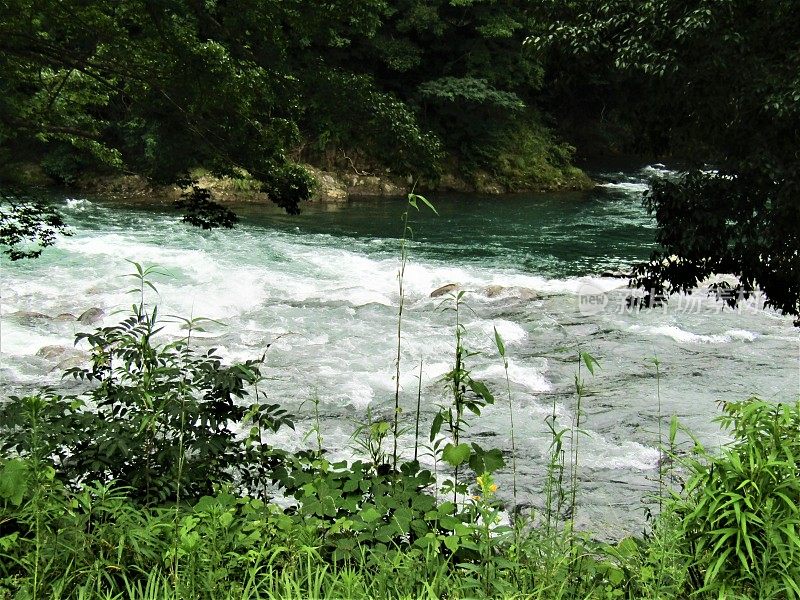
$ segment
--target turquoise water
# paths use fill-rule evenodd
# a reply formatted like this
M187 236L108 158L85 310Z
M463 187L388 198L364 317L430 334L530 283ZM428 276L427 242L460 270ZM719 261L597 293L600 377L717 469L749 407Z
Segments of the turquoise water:
M505 338L517 428L521 487L525 502L538 506L549 441L544 419L554 406L565 427L574 415L573 377L579 348L597 356L603 368L586 382L590 394L585 401L587 437L582 442L579 525L601 532L639 531L643 520L642 496L655 489L658 442L657 394L660 389L665 424L673 413L712 445L723 441L713 420L720 399L743 399L755 393L772 400L793 400L800 390L798 334L790 319L752 305L734 313L702 295L677 298L664 310L633 314L622 310L627 294L624 280L602 277L602 271L620 269L649 255L654 237L653 224L639 203L649 177L669 175L664 169L651 167L636 172L602 174L605 183L590 193L485 197L435 196L438 218L425 209L411 216L414 233L407 272L401 369L402 403L409 415L416 401L418 364L423 361L423 416L427 421L446 394L440 377L449 370L453 347L453 318L429 292L451 282L466 291L466 345L478 353L469 360L472 371L504 399L505 375L492 338L495 326ZM75 232L35 261L2 264L2 320L0 324L0 369L5 393L25 392L46 384L69 387L58 377L67 355L36 356L42 346L70 345L75 333L86 328L67 318L25 318L15 312L32 311L52 317L98 307L106 311L105 323L114 322L135 299L125 293L131 282L119 276L132 270L126 259L163 266L170 276L158 278L160 313L211 317L227 324L212 328L198 343L218 348L230 361L258 356L268 347L269 396L299 414L297 434L280 432L274 442L289 449L313 443L302 436L311 426L308 398L320 398L324 441L339 456L355 456L350 436L369 408L379 416L389 416L393 405L395 336L398 298L397 275L403 200L374 199L340 206L310 205L296 218L268 206L236 206L243 222L234 230L206 232L186 226L163 206L127 207L98 198L55 198ZM508 406L502 401L474 422L471 435L483 445L509 449ZM588 310L579 303L587 290L606 299L602 310ZM659 358L663 377L657 383L651 358ZM511 489L507 472L500 477L501 492ZM167 324L165 336L180 334L176 324ZM406 436L401 445L409 455L412 441Z

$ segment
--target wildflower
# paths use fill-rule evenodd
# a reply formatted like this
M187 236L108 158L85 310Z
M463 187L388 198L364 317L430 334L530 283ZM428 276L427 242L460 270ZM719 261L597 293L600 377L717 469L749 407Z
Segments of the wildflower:
M489 488L492 493L496 492L498 488L497 484L491 484L491 486Z
M472 498L475 501L479 501L481 500L481 496L479 495L473 495Z

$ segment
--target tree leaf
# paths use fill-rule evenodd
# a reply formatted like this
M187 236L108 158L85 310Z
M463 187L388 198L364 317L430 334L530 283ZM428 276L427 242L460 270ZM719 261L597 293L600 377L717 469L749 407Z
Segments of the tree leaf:
M20 505L27 490L27 475L28 467L26 463L17 459L12 459L5 464L0 472L0 497L9 501L16 506Z
M448 443L445 447L441 458L454 467L462 464L470 457L470 446L465 443L459 444L458 446Z

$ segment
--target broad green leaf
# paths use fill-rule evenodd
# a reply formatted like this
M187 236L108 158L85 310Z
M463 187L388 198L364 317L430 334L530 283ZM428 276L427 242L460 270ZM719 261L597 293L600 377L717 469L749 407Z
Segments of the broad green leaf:
M502 453L500 449L495 448L487 451L483 454L484 468L487 473L492 473L505 466L505 462Z
M376 520L380 517L380 513L376 509L375 507L370 506L363 510L360 515L362 519L366 522L372 522Z
M444 538L444 544L451 552L455 553L458 549L460 545L460 540L459 536L453 535L449 535Z
M470 446L465 443L459 444L458 446L448 443L445 447L442 455L442 459L454 467L462 464L470 457Z
M430 437L430 441L433 442L435 438L439 433L444 420L444 414L440 411L434 416L433 422L431 426Z
M0 472L0 497L9 501L16 506L20 506L27 488L27 475L28 467L26 463L17 459L12 459L5 464Z
M580 351L580 356L590 373L593 375L595 374L595 367L601 368L597 359L587 352Z

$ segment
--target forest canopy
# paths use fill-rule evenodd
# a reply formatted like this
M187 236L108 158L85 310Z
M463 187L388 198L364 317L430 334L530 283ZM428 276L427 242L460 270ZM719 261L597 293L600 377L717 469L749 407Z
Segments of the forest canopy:
M50 176L70 184L83 169L103 167L143 174L158 182L175 182L200 165L218 176L247 172L261 183L271 199L292 213L310 193L311 179L297 162L320 164L349 160L405 176L436 178L446 169L469 175L479 170L519 186L532 185L544 166L567 167L571 150L548 131L535 103L544 73L537 59L521 45L536 19L523 2L328 1L195 2L190 0L111 2L12 0L0 4L0 164L27 154L40 161ZM533 149L513 169L503 159L519 153L520 136L534 139Z

